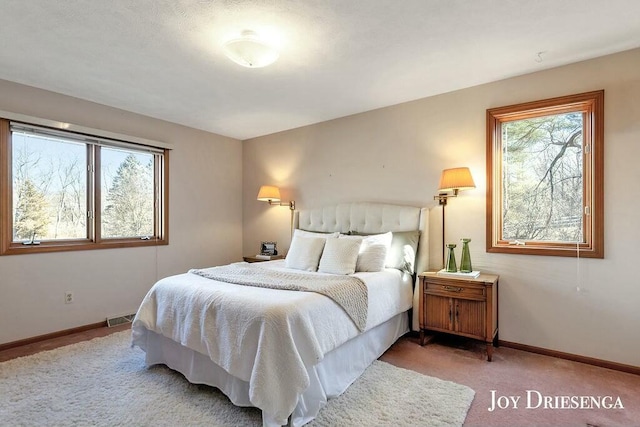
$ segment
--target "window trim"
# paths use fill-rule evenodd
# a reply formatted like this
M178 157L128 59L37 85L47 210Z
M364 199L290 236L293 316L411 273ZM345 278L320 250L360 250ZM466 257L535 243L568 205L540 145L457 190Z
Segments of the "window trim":
M487 109L487 139L486 143L487 187L486 210L486 251L490 253L503 253L537 255L594 258L604 258L604 90L535 101L502 107ZM502 123L546 115L559 114L577 111L582 111L585 119L584 145L590 144L590 152L583 152L585 160L583 168L583 204L590 209L590 215L583 215L584 243L540 242L528 241L523 245L515 245L501 239L502 224Z
M94 133L88 128L15 114L6 114L5 117L0 116L0 201L3 206L0 210L0 255L8 255L116 248L168 245L169 239L168 221L169 215L169 145L160 142L156 144L152 141L98 130ZM53 133L62 131L77 137L86 144L89 153L91 144L97 146L108 145L115 147L128 148L163 156L163 162L154 162L154 187L162 186L156 195L154 210L154 230L155 238L145 240L138 238L100 238L96 225L101 217L95 209L99 209L100 180L96 172L87 178L87 206L91 206L93 217L87 224L87 237L68 240L43 241L38 245L24 245L13 241L13 194L11 182L12 158L12 150L10 138L12 122L19 122L28 127L51 129ZM80 128L84 132L77 132ZM114 144L107 144L112 140Z

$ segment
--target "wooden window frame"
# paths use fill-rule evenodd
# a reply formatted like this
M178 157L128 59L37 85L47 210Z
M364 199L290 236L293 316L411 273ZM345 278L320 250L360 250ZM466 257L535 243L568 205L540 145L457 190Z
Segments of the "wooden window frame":
M604 90L590 92L490 109L487 110L487 136L486 149L487 181L486 217L486 251L492 253L502 253L593 258L604 258ZM583 152L583 203L587 213L583 210L583 228L584 242L576 243L533 241L526 241L516 245L502 238L502 123L548 115L578 112L583 112L583 147L591 147Z
M100 179L98 171L88 174L87 185L87 209L93 212L93 216L87 222L87 233L85 238L42 241L37 245L25 245L19 242L13 242L13 204L12 171L11 120L0 118L0 255L11 255L99 249L168 245L169 202L169 149L161 148L162 156L162 162L154 161L154 186L157 190L154 205L154 236L147 240L138 237L130 238L100 238ZM87 155L97 157L94 161L99 163L98 150L87 145ZM125 141L121 141L134 147L138 144L143 152L144 145ZM90 137L90 134L82 134ZM61 130L52 128L57 131Z

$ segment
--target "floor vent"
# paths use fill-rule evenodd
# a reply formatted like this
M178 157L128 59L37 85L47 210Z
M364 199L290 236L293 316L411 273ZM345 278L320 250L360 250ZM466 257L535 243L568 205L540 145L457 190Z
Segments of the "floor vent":
M108 327L111 327L119 325L126 323L131 323L134 317L135 317L135 313L131 314L120 316L109 318L107 318L107 321Z

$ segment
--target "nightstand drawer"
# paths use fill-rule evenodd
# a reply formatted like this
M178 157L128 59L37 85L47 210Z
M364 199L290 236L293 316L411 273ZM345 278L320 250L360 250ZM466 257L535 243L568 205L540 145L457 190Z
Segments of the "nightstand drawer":
M444 284L429 282L427 280L424 292L435 295L460 298L483 299L486 297L485 288L484 286L472 286L466 285L462 286L455 283Z

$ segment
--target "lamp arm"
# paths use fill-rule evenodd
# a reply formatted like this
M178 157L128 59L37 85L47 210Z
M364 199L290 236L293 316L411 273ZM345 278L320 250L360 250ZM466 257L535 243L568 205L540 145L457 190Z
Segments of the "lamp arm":
M295 201L290 201L287 203L279 202L275 202L272 200L268 200L268 203L271 205L280 206L284 206L289 207L290 210L294 211L295 209Z
M440 193L438 195L434 196L434 200L438 200L439 204L440 205L444 206L447 204L447 200L450 198L456 197L458 196L458 192L454 190L454 194Z

